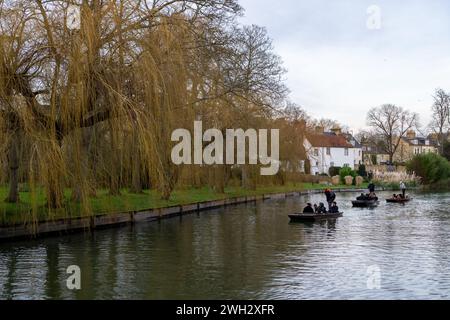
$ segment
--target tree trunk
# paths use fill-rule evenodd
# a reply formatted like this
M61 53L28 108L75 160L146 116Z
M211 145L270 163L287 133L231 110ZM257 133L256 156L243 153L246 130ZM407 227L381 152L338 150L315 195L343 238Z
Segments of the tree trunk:
M161 180L159 190L161 194L161 198L164 200L169 200L178 180L179 175L179 171L177 167L171 164L171 162L167 162L166 167L165 165L163 177L161 177Z
M8 153L9 179L9 192L8 197L4 200L9 203L17 203L20 201L19 190L19 158L20 138L17 132L13 134L13 135L9 144Z
M110 180L110 195L117 196L121 195L120 189L119 178L117 174L113 173L111 173Z
M225 193L225 174L224 165L218 165L213 168L214 176L214 191L218 193L223 194Z
M243 165L241 171L241 185L243 188L247 188L249 184L248 181L249 180L248 175L248 171L246 165Z
M440 155L443 156L444 154L444 149L445 137L443 133L440 133L439 135L440 151Z
M47 189L47 204L49 208L55 209L62 208L63 206L63 201L64 197L63 193L62 186L60 179L57 175L57 174L50 172L49 175L49 179Z
M120 174L119 153L117 149L117 143L115 134L114 129L110 123L111 146L110 144L111 158L111 163L109 175L110 175L110 195L117 196L121 195L120 188Z
M255 171L255 166L243 165L242 168L242 187L246 189L252 190L256 190Z
M140 155L139 150L135 150L135 153L131 156L133 157L132 162L133 160L132 177L132 185L130 191L132 193L138 194L142 193L143 189L142 190L141 171L141 159Z
M86 187L89 190L86 190L88 195L92 194L91 188L92 189L96 190L90 186L90 176L89 172L90 158L90 142L92 135L92 128L88 128L86 129L81 129L80 153L78 157L74 154L74 158L79 160L77 171L78 171L75 180L75 185L71 188L73 188L72 196L71 197L71 201L77 202L81 202L83 199L83 191Z
M161 199L164 200L169 200L172 193L173 189L169 184L165 183L164 184L160 189L161 195Z

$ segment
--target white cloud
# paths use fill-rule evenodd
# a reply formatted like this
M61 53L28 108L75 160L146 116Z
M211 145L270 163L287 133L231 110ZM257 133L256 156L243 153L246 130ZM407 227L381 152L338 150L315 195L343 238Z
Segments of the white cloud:
M431 118L429 114L434 88L441 87L450 91L450 38L448 34L450 27L450 14L449 5L444 1L412 1L407 5L399 1L378 1L382 12L382 29L378 31L368 30L366 26L366 8L373 3L362 1L291 1L246 0L241 2L247 12L243 22L260 24L267 27L270 35L274 40L276 52L281 55L288 70L288 84L292 92L291 96L293 100L303 105L308 112L316 117L323 117L336 119L356 129L364 127L366 112L371 107L387 103L393 103L419 113L425 126Z

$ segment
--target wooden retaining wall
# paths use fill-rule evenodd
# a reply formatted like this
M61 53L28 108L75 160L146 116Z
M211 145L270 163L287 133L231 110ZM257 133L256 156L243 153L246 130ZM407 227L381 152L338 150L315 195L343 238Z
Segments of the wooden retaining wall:
M230 206L274 199L282 199L291 197L323 193L323 190L311 190L305 191L262 195L223 199L163 208L129 212L108 214L100 215L89 217L66 219L29 224L20 224L12 226L0 227L0 242L19 238L28 239L46 235L60 235L75 232L85 231L112 227L143 222L149 222L176 217L188 214ZM334 192L364 192L366 189L338 189Z

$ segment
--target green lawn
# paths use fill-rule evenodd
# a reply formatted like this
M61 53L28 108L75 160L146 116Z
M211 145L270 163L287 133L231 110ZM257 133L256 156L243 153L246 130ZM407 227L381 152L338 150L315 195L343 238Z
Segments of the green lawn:
M141 194L132 194L123 189L121 196L110 196L107 190L101 190L97 192L97 197L89 199L89 207L83 210L80 204L69 202L71 191L67 190L65 193L67 204L64 210L56 210L49 211L45 204L46 202L44 193L41 190L34 194L27 192L20 192L21 203L17 204L10 204L3 202L7 195L8 191L6 187L0 187L0 225L8 225L36 221L41 221L95 214L100 214L129 211L134 211L195 203L205 201L237 197L289 192L305 190L314 190L326 188L322 185L305 183L304 184L280 186L261 187L254 191L245 189L238 187L227 187L224 194L220 194L207 187L197 189L191 188L181 189L175 190L169 200L161 200L160 196L156 191L148 190ZM346 186L336 186L335 188L346 188ZM34 211L32 204L35 203Z

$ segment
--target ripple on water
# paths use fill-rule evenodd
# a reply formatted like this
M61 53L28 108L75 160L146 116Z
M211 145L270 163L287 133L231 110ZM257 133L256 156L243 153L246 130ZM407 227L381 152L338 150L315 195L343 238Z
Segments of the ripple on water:
M356 194L339 194L339 205L346 215L338 221L311 225L290 224L286 214L299 211L305 202L324 202L321 195L269 201L259 204L237 206L171 220L97 232L92 235L87 234L0 245L0 298L29 299L63 298L70 299L254 299L450 299L450 213L446 209L450 204L450 194L414 194L414 201L405 205L393 205L382 202L378 208L371 210L352 208L350 201ZM68 291L65 285L67 265L80 265L82 272L82 290L77 292ZM372 276L379 274L379 288L373 289ZM388 197L390 193L383 193L381 197Z

